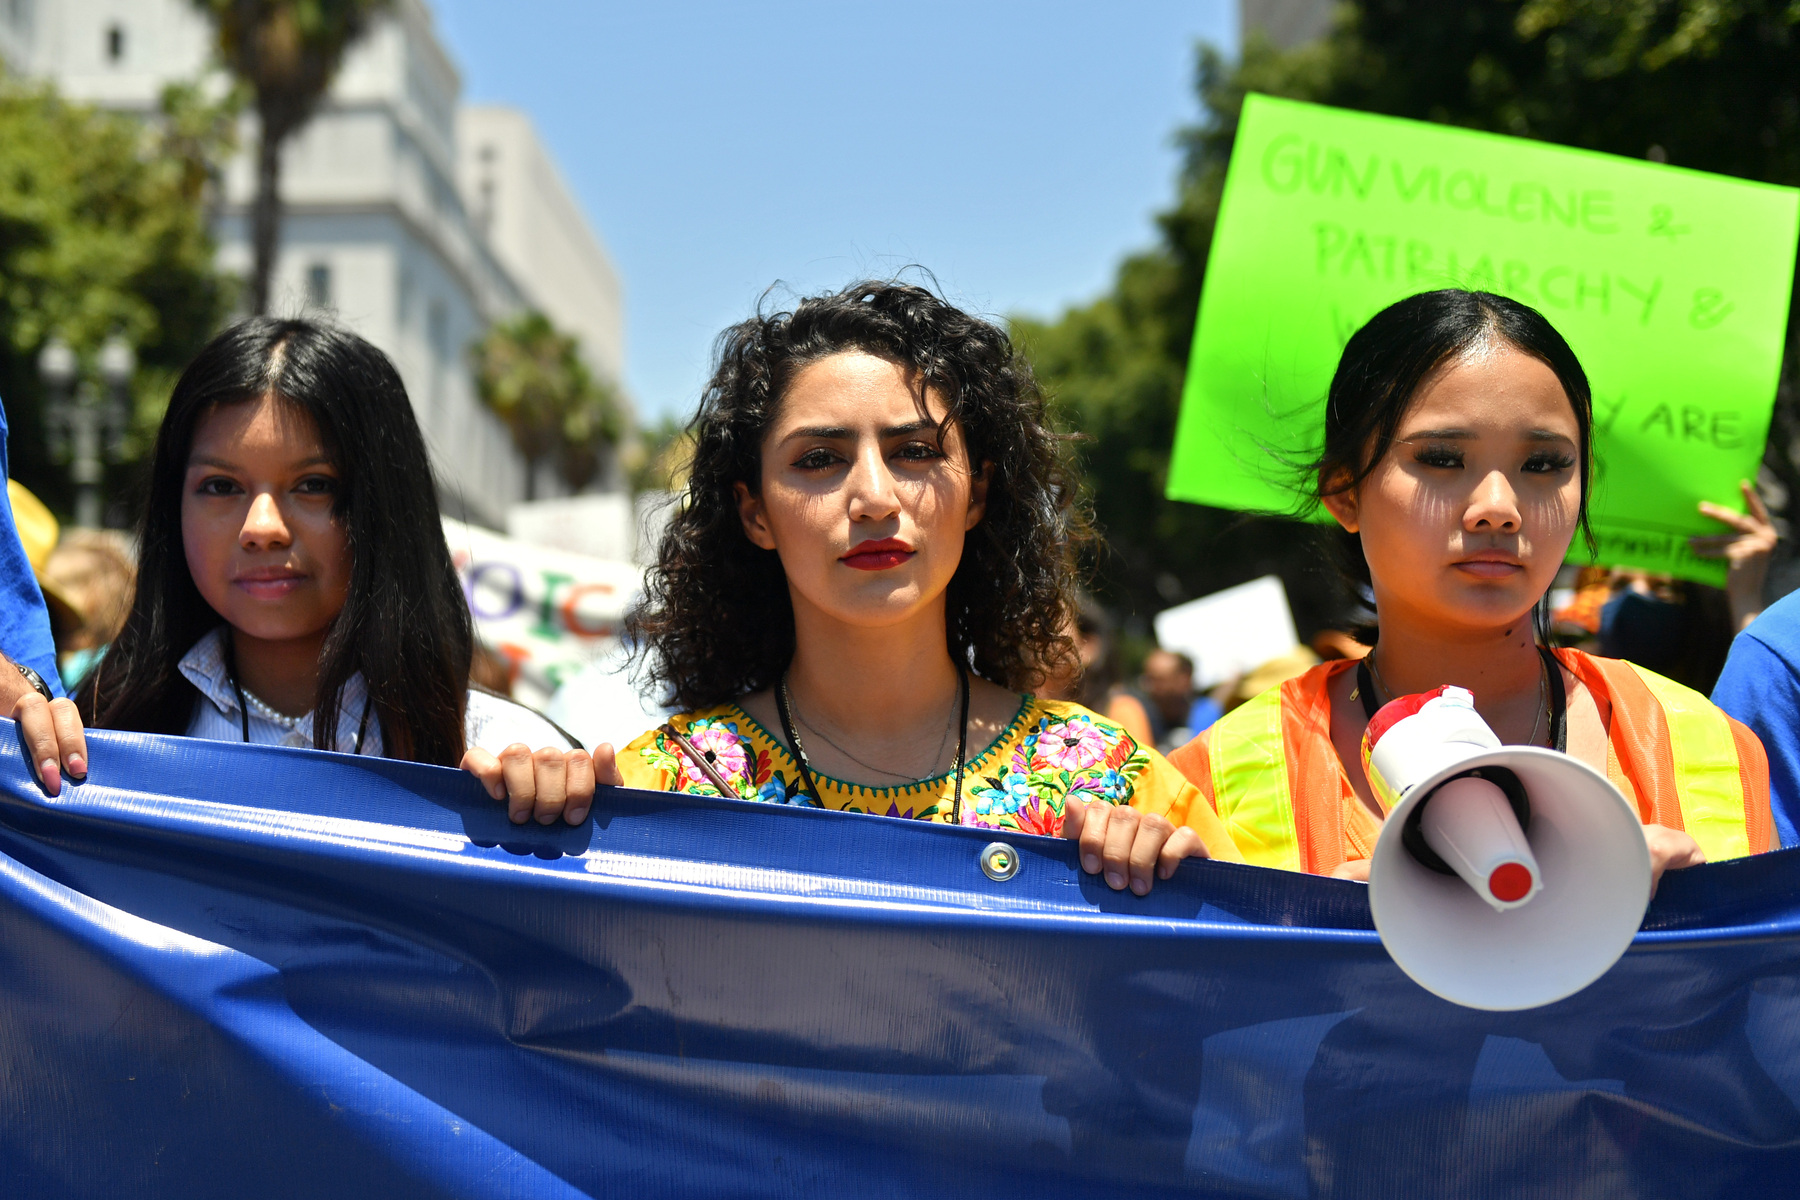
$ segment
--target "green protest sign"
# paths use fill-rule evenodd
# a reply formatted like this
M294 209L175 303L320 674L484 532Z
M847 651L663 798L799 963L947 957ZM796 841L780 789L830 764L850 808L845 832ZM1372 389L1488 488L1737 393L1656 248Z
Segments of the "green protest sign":
M1590 506L1603 561L1721 583L1723 566L1690 553L1687 537L1722 530L1695 510L1701 498L1742 509L1737 483L1757 472L1776 388L1800 221L1800 191L1489 134L1252 95L1245 103L1210 254L1168 484L1170 497L1234 509L1289 512L1298 508L1293 467L1317 450L1328 384L1347 338L1379 309L1412 293L1452 286L1501 292L1540 309L1569 341L1588 372L1594 391L1598 475Z

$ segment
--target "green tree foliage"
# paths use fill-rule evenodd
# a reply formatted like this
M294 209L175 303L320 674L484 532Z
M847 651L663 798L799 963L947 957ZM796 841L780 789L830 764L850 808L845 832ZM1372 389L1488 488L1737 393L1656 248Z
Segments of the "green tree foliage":
M1238 112L1246 90L1303 99L1320 99L1334 74L1335 54L1323 44L1282 55L1253 37L1238 64L1230 64L1211 46L1199 49L1196 88L1209 119L1178 134L1185 153L1175 205L1158 216L1159 245L1124 260L1109 294L1050 323L1015 315L1011 326L1050 393L1062 426L1076 434L1091 502L1105 540L1103 556L1091 566L1102 601L1126 614L1126 629L1142 634L1147 617L1170 604L1272 572L1282 575L1304 634L1335 616L1336 580L1321 566L1315 532L1295 523L1166 500L1164 491L1189 346Z
M253 270L249 285L250 309L260 315L268 310L270 284L279 243L281 148L312 116L336 74L346 51L366 30L375 16L390 9L393 0L193 0L197 8L213 21L220 60L250 93L260 128L257 151L257 189L252 211Z
M648 492L680 492L685 488L695 441L684 421L665 413L651 425L639 428L624 457L630 489L633 494Z
M42 388L35 361L44 342L57 333L71 344L91 374L100 344L117 331L138 350L132 454L147 449L175 375L216 329L233 302L232 288L214 269L215 248L206 219L215 165L230 148L233 122L228 108L206 103L194 89L177 86L164 93L161 118L147 122L67 102L50 90L0 77L0 387L11 431L11 462L15 476L66 515L71 497L63 469L49 462L43 442Z
M1123 262L1110 293L1051 322L1015 318L1014 328L1052 393L1066 427L1081 434L1093 505L1111 550L1097 566L1101 594L1128 614L1145 617L1169 603L1275 571L1285 579L1303 634L1336 616L1337 592L1316 533L1295 524L1177 503L1162 498L1179 395L1222 184L1243 96L1252 91L1534 138L1777 183L1800 185L1800 4L1779 0L1364 0L1342 6L1334 33L1319 43L1280 53L1253 33L1236 65L1202 47L1196 79L1204 119L1178 135L1185 152L1175 205L1158 217L1159 244ZM1800 495L1800 412L1792 387L1793 333L1768 461L1793 495Z
M606 447L618 445L624 433L623 411L615 385L595 377L580 357L578 339L558 330L543 313L529 312L495 325L470 351L479 393L486 404L507 423L517 446L534 470L542 461L552 461L564 482L577 492L593 480L601 468ZM534 480L528 480L528 499L533 498Z

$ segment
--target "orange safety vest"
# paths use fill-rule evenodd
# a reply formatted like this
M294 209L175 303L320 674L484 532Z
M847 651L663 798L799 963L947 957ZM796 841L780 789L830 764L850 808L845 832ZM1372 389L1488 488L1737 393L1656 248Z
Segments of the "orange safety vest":
M1251 699L1169 757L1209 800L1248 863L1326 875L1346 861L1370 856L1381 823L1356 794L1331 743L1329 684L1338 673L1354 667L1353 659L1326 663ZM1758 737L1697 692L1630 663L1564 649L1555 656L1593 694L1610 702L1607 776L1637 808L1642 821L1688 832L1712 862L1767 850L1773 842L1767 757Z

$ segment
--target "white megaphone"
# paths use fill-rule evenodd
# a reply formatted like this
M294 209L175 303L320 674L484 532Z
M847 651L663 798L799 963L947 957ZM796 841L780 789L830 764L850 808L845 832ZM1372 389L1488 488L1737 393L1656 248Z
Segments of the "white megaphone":
M1641 923L1652 890L1649 854L1638 815L1614 785L1586 764L1550 748L1502 746L1462 688L1445 687L1391 701L1371 720L1361 748L1367 779L1388 813L1371 861L1369 883L1373 920L1387 950L1404 972L1428 991L1460 1005L1487 1010L1519 1010L1553 1003L1595 982L1624 954Z

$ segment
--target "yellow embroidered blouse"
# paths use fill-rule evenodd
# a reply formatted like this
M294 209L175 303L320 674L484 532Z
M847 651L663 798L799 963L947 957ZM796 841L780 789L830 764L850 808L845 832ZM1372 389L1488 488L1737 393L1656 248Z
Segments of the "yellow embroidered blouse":
M1241 855L1198 790L1156 750L1142 746L1122 727L1076 704L1025 697L1009 726L963 768L962 825L1055 836L1060 834L1066 797L1126 804L1193 825L1213 856L1242 862ZM803 791L797 764L781 740L735 703L675 716L671 722L742 800L817 806ZM842 781L813 771L824 808L949 823L954 820L954 779L949 773L914 784L877 788ZM665 733L658 729L644 733L619 752L618 764L626 787L716 796L716 789Z

